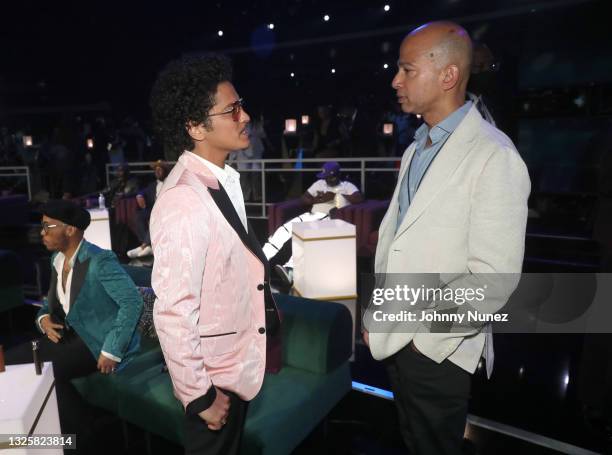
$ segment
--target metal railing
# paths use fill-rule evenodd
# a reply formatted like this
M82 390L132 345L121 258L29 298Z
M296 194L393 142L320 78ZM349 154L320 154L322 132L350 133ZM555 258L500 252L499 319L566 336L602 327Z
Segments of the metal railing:
M398 169L396 165L401 159L400 157L373 157L371 158L326 158L286 159L266 159L232 160L226 163L236 168L245 165L249 165L251 169L239 169L239 173L260 173L261 202L245 202L245 206L259 206L261 211L259 216L249 216L253 218L267 218L267 209L270 204L267 199L266 188L266 175L278 173L317 173L321 171L322 164L332 160L341 163L349 163L350 167L341 167L342 173L360 172L360 189L361 193L366 193L366 174L373 172L382 172L397 173ZM127 163L131 173L141 175L154 173L150 166L151 162L133 162ZM114 175L119 163L106 164L106 182L109 186L111 175ZM176 162L169 162L172 166ZM310 163L313 167L307 167ZM387 167L382 166L387 163Z
M28 200L31 200L32 196L31 181L30 171L28 166L0 166L0 178L26 178L26 183L28 196Z

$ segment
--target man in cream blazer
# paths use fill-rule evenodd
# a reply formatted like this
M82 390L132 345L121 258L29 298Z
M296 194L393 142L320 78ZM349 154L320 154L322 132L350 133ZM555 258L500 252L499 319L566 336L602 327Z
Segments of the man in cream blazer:
M503 305L516 286L522 265L530 183L525 165L510 139L483 119L476 108L464 99L471 59L471 41L466 31L454 23L440 22L423 25L412 32L402 42L397 73L392 84L404 111L422 115L425 123L417 132L415 140L403 155L397 184L388 210L381 224L375 260L375 273L380 274L454 274L456 278L448 288L476 288L482 281L500 274L516 274L500 279L487 300L489 311L496 311ZM492 365L492 339L488 325L472 323L439 334L420 329L411 332L400 323L386 326L386 330L364 331L364 338L375 358L386 362L394 393L403 438L413 454L460 454L461 450L471 378L482 356L486 357L489 371ZM462 311L461 306L433 303L430 312L455 306L455 310ZM372 313L367 311L363 321L367 328Z
M170 64L157 80L152 95L153 117L167 144L185 150L168 176L152 210L150 229L155 260L152 275L152 285L157 297L154 308L154 321L176 395L185 408L185 453L238 454L248 404L262 387L266 362L266 337L278 329L279 320L269 286L269 266L252 228L247 221L238 173L224 163L230 151L247 147L250 141L245 129L249 119L231 82L231 69L227 60L219 56L187 58Z

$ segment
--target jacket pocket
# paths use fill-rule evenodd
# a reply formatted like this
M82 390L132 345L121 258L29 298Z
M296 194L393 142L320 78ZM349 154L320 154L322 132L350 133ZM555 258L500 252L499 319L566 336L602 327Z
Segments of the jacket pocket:
M200 335L200 338L211 338L224 336L233 335L237 333L238 332L229 332L225 333L209 335Z
M239 333L234 331L233 332L211 333L202 333L204 330L199 330L201 349L204 356L214 357L234 352L238 347L238 342L240 338Z

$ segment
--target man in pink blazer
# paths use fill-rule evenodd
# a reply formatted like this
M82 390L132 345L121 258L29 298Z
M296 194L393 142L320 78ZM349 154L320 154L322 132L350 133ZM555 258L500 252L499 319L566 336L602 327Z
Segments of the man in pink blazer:
M171 63L160 75L153 88L151 103L154 122L167 148L184 151L166 179L151 214L150 229L154 258L152 284L157 298L154 309L154 321L177 398L181 401L186 411L185 436L186 453L227 454L238 453L248 402L255 397L262 385L266 361L266 337L278 331L279 319L269 286L269 266L252 229L248 224L238 173L224 163L230 151L246 148L250 142L245 130L250 117L242 108L242 102L231 82L231 68L228 60L221 56L190 57Z

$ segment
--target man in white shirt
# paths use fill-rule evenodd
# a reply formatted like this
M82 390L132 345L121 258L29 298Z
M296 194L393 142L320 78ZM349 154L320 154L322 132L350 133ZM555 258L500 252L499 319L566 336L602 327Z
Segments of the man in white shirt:
M229 60L218 55L188 57L172 62L161 72L153 88L151 98L152 116L160 137L171 150L184 150L165 181L151 214L150 233L155 258L151 281L157 298L154 308L154 322L176 396L184 407L184 445L186 454L230 455L238 453L249 403L261 389L266 363L268 337L277 334L280 323L269 285L269 266L252 228L247 221L239 173L225 163L230 152L248 147L250 142L246 127L250 119L231 80L232 72Z
M357 187L351 182L340 180L340 164L334 161L325 163L321 172L317 174L318 180L309 187L302 197L304 205L312 205L310 212L306 212L288 221L278 228L262 248L269 261L291 242L293 223L307 222L321 220L333 216L333 211L351 204L356 204L363 201L363 196ZM284 265L277 264L274 269L288 287L292 284L293 265L292 256Z
M44 362L52 361L53 365L62 433L76 433L83 437L83 431L90 431L89 414L83 401L70 381L75 378L86 376L98 371L104 374L111 374L121 370L130 360L139 347L140 337L135 330L142 310L143 302L133 282L121 266L113 252L101 249L83 239L84 231L90 223L90 213L66 200L48 202L43 208L41 231L42 242L48 250L53 252L51 259L52 269L49 292L37 316L37 326L45 336L39 340L39 358ZM7 351L6 356L7 364L32 363L32 348L29 342Z

